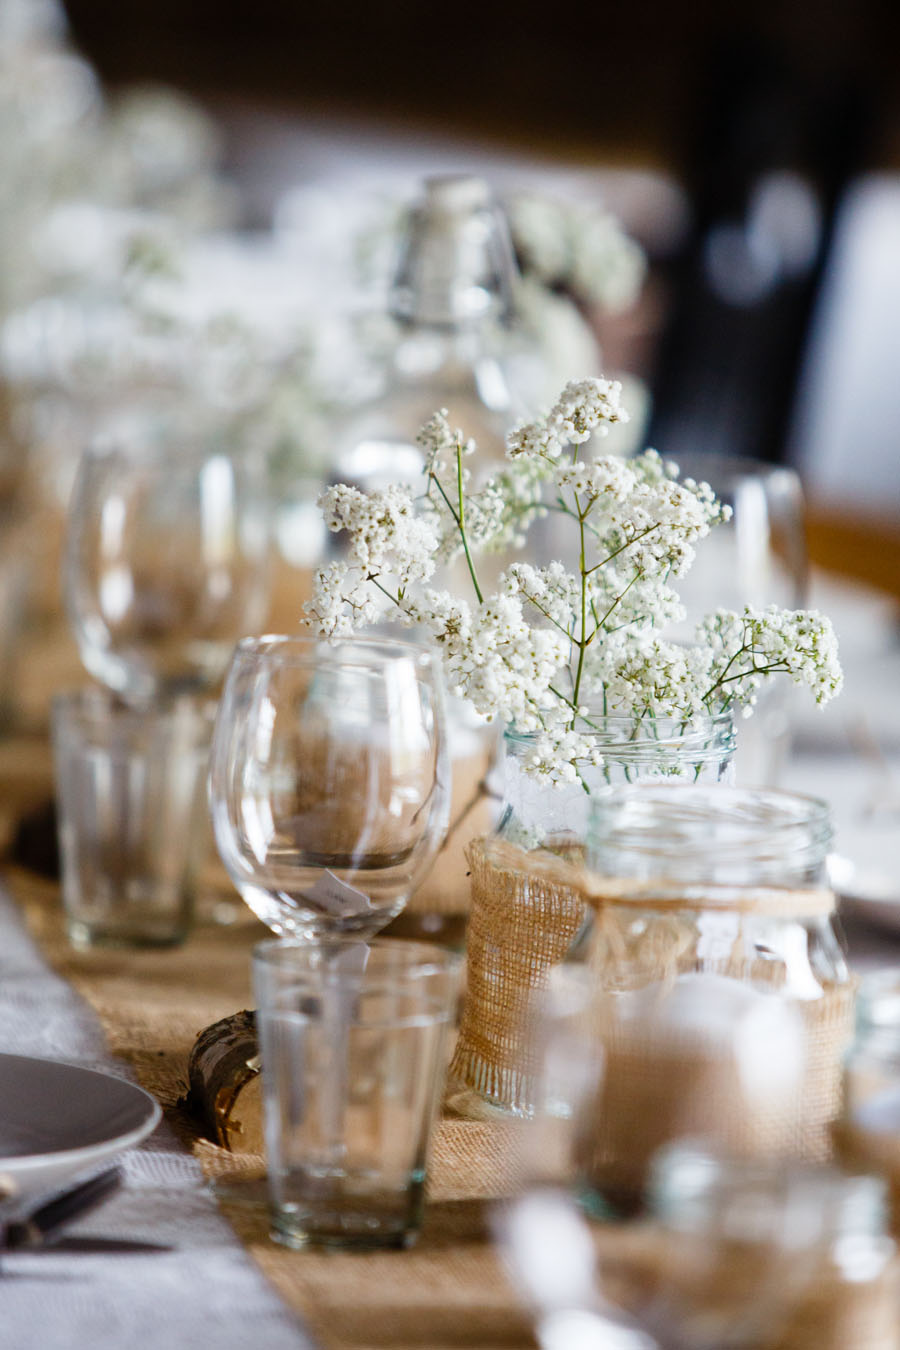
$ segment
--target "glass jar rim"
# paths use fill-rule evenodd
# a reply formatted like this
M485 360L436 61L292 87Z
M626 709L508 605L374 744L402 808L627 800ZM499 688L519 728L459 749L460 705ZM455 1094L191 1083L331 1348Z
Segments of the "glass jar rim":
M678 889L690 885L805 887L821 869L832 837L831 812L825 800L777 789L755 789L716 785L648 781L617 788L601 788L591 795L588 849L591 868L599 875L638 877Z
M718 713L696 714L690 717L617 714L598 714L591 719L598 725L579 725L578 732L596 743L597 748L613 757L683 754L689 755L692 764L719 759L736 748L736 733L733 711L727 710ZM537 732L520 732L512 725L504 728L504 744L514 757L527 753L541 734Z
M52 699L52 717L56 725L77 723L85 728L99 729L111 737L119 730L131 730L148 734L157 729L193 727L198 739L208 738L217 714L218 701L207 694L179 693L167 701L151 704L144 702L127 703L113 689L92 685L57 692Z
M789 1224L795 1227L798 1204L815 1216L815 1223L804 1232L797 1227L794 1238L803 1234L809 1242L854 1234L880 1236L886 1228L887 1184L880 1176L844 1174L836 1168L788 1159L729 1158L712 1151L701 1141L683 1140L667 1146L656 1157L652 1170L650 1188L652 1210L663 1224L679 1231L700 1231L717 1222L726 1225L731 1236L746 1236L758 1242L786 1237ZM747 1226L744 1234L734 1231L735 1222Z
M862 1029L888 1029L900 1031L900 967L892 967L868 974L861 979L857 994L856 1006L857 1026Z
M668 732L677 727L684 729L682 735L696 734L711 728L726 730L733 729L735 720L733 710L727 709L722 711L684 715L677 714L619 713L589 712L587 718L578 718L586 724L578 728L581 734L590 735L594 730L599 736L608 731L624 731L639 729L665 728ZM530 744L543 733L539 731L521 732L513 725L507 725L504 729L504 738L513 743ZM677 734L661 738L651 735L633 739L634 744L665 744L669 741L676 742L681 738Z
M629 843L664 837L667 825L677 839L691 829L713 822L730 827L730 834L719 841L740 847L749 841L770 838L804 825L809 826L815 835L830 838L832 833L830 805L824 799L776 788L744 788L718 784L712 785L646 781L621 787L603 787L591 795L594 821L602 826L604 815L610 823L610 837ZM621 822L617 830L614 817L617 813Z

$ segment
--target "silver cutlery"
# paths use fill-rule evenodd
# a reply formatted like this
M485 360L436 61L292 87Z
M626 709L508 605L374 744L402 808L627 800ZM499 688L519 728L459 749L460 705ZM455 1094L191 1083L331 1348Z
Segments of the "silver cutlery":
M119 1167L113 1167L72 1186L44 1203L24 1217L10 1221L0 1227L0 1252L39 1248L54 1242L68 1225L98 1206L121 1186L121 1173ZM3 1193L6 1198L15 1191L7 1187Z

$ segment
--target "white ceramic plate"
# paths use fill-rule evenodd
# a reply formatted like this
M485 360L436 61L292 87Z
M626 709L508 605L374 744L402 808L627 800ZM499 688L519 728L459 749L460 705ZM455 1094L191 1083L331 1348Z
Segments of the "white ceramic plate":
M17 1195L50 1189L139 1142L153 1129L161 1116L160 1107L148 1093L130 1083L107 1074L59 1062L9 1054L0 1054L0 1181L8 1181Z

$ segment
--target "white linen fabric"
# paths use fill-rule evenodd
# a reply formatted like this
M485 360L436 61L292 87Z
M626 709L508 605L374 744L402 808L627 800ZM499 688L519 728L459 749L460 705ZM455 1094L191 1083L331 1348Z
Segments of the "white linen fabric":
M315 1344L265 1281L218 1209L198 1163L184 1150L164 1121L142 1145L119 1156L125 1184L112 1198L67 1230L60 1248L0 1255L0 1350L240 1350L311 1350ZM96 1016L67 983L48 968L26 931L9 896L0 889L0 1051L61 1060L130 1077L125 1066L110 1057Z

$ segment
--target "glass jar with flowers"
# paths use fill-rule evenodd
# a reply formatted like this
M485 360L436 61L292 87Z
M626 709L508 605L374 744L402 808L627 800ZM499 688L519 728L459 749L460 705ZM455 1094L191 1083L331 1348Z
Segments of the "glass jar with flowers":
M666 630L684 619L675 584L690 566L702 537L728 515L706 484L684 479L652 449L628 461L597 453L593 443L626 417L618 382L596 378L568 384L547 415L521 425L508 435L505 466L479 487L468 465L477 448L439 412L421 429L425 483L419 492L402 484L367 493L338 483L319 499L329 530L345 535L345 551L318 572L306 622L333 639L390 618L424 631L442 653L448 685L480 714L507 726L507 795L499 833L516 848L501 861L484 840L473 840L468 853L473 885L467 1001L453 1068L458 1079L497 1106L525 1112L527 1034L520 1029L531 992L569 947L584 915L579 893L539 866L547 854L580 859L589 797L593 786L660 775L716 781L728 774L735 712L751 713L760 682L778 672L807 687L822 705L839 691L842 679L831 621L815 612L746 608L741 613L719 610L702 620L690 645L667 637ZM524 558L529 526L553 512L572 530L565 557L539 565ZM490 593L479 576L479 557L489 551L511 558ZM436 570L457 563L471 596L436 584Z

